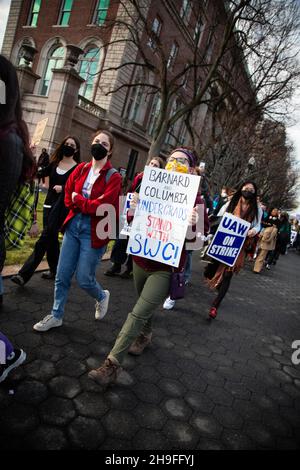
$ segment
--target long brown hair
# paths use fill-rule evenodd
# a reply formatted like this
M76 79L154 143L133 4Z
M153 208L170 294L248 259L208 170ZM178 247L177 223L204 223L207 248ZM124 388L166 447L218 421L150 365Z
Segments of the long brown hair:
M23 144L23 159L22 170L19 182L32 181L36 172L36 164L30 146L30 139L27 126L23 119L20 96L19 85L16 70L12 63L0 54L0 79L5 83L6 97L6 103L0 105L0 128L3 135L8 132L15 131L21 139Z
M252 184L255 190L254 196L248 203L249 207L246 214L245 215L245 220L249 220L251 222L256 218L257 220L258 216L258 212L257 195L258 191L257 186L254 181L249 180L245 180L240 186L234 194L228 206L227 211L227 212L232 213L237 205L239 200L242 196L242 189L245 185L250 184Z
M50 163L55 163L56 167L63 158L63 147L68 139L72 139L75 141L77 149L75 153L74 154L73 159L77 162L75 163L80 163L81 159L80 152L80 142L77 137L71 135L67 136L63 139L63 140L58 146L52 155L50 159Z

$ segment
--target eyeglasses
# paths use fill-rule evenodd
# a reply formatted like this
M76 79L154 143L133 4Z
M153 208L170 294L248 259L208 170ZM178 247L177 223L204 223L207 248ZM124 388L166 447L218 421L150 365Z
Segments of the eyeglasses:
M189 162L187 158L183 157L179 157L177 158L170 156L168 159L168 163L179 162L177 163L185 164L189 165Z

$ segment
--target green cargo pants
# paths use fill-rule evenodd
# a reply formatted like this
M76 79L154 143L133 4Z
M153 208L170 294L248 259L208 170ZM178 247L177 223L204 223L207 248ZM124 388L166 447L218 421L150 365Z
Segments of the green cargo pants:
M115 361L121 363L130 346L137 336L142 333L146 335L150 334L152 330L151 325L152 316L155 310L165 299L169 294L170 286L171 272L163 271L150 272L143 269L133 262L133 273L136 288L139 298L133 309L129 314L116 340L115 344L108 357Z

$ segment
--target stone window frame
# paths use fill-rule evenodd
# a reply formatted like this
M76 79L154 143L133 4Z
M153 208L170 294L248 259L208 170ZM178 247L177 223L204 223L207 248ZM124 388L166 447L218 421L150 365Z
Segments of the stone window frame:
M96 72L94 84L92 96L92 100L88 100L95 103L96 101L97 92L98 86L99 80L98 80L100 75L105 58L105 56L103 48L103 42L98 38L91 36L92 37L87 37L80 41L78 45L81 49L87 52L88 48L93 47L91 46L97 47L99 48L100 54L100 55ZM77 72L79 73L81 61L81 55L78 62L78 63L76 67Z
M13 66L17 67L22 64L19 63L20 56L20 52L23 45L26 44L30 45L35 48L36 48L36 44L33 38L29 36L28 36L21 38L14 46L11 55L11 62L15 65Z

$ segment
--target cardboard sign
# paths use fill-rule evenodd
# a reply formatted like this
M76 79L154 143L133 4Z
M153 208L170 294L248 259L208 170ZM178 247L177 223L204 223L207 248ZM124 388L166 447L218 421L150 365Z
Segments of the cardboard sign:
M231 267L235 264L243 245L251 225L250 223L229 213L225 213L222 218L218 228L210 245L207 251L207 255Z
M39 144L42 139L48 120L48 118L45 118L37 123L32 139L32 144L36 146Z
M177 172L173 172L151 167L145 167L144 174L139 194L139 199L132 225L127 251L128 254L135 255L175 267L178 267L185 238L188 226L188 218L194 206L198 189L200 177L195 175L191 175Z

